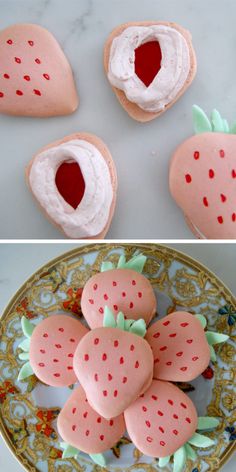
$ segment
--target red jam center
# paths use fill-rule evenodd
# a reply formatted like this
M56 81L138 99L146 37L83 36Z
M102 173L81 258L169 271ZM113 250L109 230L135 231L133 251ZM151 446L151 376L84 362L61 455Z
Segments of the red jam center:
M85 184L83 176L79 166L76 162L65 162L61 164L56 173L55 180L56 185L59 192L66 202L70 205L75 209L77 208L83 197L85 189Z
M152 82L155 77L159 71L161 67L162 54L159 42L155 41L150 41L139 46L135 51L135 73L144 84L148 87Z

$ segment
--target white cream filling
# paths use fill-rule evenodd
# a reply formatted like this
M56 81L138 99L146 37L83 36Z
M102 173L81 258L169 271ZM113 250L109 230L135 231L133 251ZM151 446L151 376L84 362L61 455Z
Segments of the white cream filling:
M133 26L129 27L113 40L110 50L109 64L108 69L108 78L111 84L124 92L128 100L135 103L142 109L149 112L158 112L164 109L168 104L174 100L184 85L189 74L190 70L190 59L189 48L187 42L182 34L174 28L166 25L153 25L151 26ZM153 40L157 40L160 46L162 55L161 68L152 82L148 87L139 79L135 72L135 49L142 44Z
M103 230L109 218L109 213L113 198L113 191L110 173L107 163L97 148L90 143L84 140L75 139L64 143L56 147L50 148L36 156L34 160L30 171L29 178L30 185L33 193L41 205L50 217L57 224L61 227L69 238L82 238L95 236ZM73 160L77 162L79 166L85 182L85 190L81 201L76 209L70 206L61 195L58 190L55 181L55 177L57 170L63 162L69 162Z

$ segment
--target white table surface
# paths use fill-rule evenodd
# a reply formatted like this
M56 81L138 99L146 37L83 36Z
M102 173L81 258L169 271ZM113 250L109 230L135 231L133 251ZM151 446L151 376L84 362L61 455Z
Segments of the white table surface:
M79 245L74 244L61 244L5 244L0 245L0 313L18 288L32 273L49 260ZM222 280L232 291L236 295L235 275L236 259L236 246L233 244L224 245L216 244L201 244L176 244L168 245L197 259L218 275ZM0 437L0 472L22 472L22 467L18 464L13 456L7 448L2 439ZM235 472L235 467L232 460L223 467L223 472ZM20 266L20 270L16 269Z
M235 119L235 79L236 67L235 54L236 32L235 26L236 0L53 0L0 0L0 28L19 22L32 22L40 24L49 29L59 41L72 65L80 97L80 108L71 116L42 119L0 116L1 161L0 184L0 238L60 238L60 232L51 225L38 210L24 182L24 168L34 154L44 145L71 133L83 130L94 133L104 139L111 151L117 168L119 183L118 200L114 219L108 234L109 238L176 239L194 238L185 224L182 214L170 197L168 189L168 164L172 153L177 145L193 133L191 113L191 105L195 102L210 112L215 106L231 121ZM179 23L191 31L198 60L198 74L192 86L173 108L156 120L145 124L140 124L129 118L119 104L108 83L103 70L103 45L110 31L119 23L137 20L165 20Z

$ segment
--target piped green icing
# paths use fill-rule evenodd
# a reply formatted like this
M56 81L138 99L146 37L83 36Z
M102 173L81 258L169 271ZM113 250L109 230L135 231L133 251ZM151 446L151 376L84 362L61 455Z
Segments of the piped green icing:
M117 327L117 325L113 312L106 306L105 305L104 311L103 326L106 327Z
M78 449L70 445L70 444L63 443L62 442L61 447L64 448L64 449L62 457L63 459L72 458L77 458L80 452Z
M173 472L181 472L183 469L185 465L186 461L186 452L185 447L180 447L174 454L174 463Z
M19 357L20 360L29 360L29 352L23 352L21 353L20 353L18 357Z
M146 324L144 320L142 319L138 319L140 320L134 321L134 322L131 326L129 331L133 333L138 335L139 336L144 337L146 333Z
M220 132L228 134L236 134L236 122L230 127L226 119L222 118L219 112L215 108L211 114L211 120L209 120L205 112L197 105L193 105L192 111L193 113L193 118L194 130L196 134L208 132L216 132L220 133Z
M212 362L216 362L217 359L216 354L214 347L210 345L209 347L210 349L210 358Z
M35 327L24 315L21 319L21 322L22 330L24 334L27 338L31 338L33 332L35 328Z
M211 346L213 345L222 343L228 340L229 338L229 336L221 333L207 331L205 334L206 334L207 340L209 345Z
M167 457L159 458L159 460L158 464L160 468L164 468L169 462L170 460L170 456L165 456Z
M18 380L23 380L28 377L34 374L33 370L29 362L27 362L22 366L18 375Z
M119 312L117 316L117 321L116 319L117 324L117 328L122 329L120 330L125 330L125 323L124 314L121 312Z
M142 337L144 337L146 333L146 324L144 320L142 319L136 320L130 319L126 319L125 320L123 312L119 312L116 320L112 311L109 307L105 306L104 310L103 327L107 327L118 328L124 331L127 331Z
M194 315L200 322L203 328L204 330L207 324L206 318L202 315L201 314L197 314L195 315Z
M131 325L135 322L134 321L133 319L126 319L124 323L125 323L124 330L126 331L130 331L130 329Z
M127 261L126 262L126 257L123 255L121 255L118 261L117 266L113 263L109 261L104 261L101 266L101 272L107 271L110 270L117 268L121 269L131 269L137 272L141 273L143 270L147 257L140 253L135 253L131 259Z
M30 344L30 340L31 339L27 338L25 339L20 343L18 347L24 351L25 352L29 352Z
M100 467L104 467L106 466L106 462L105 458L103 454L89 454L90 458L94 461L94 463L98 464Z
M197 455L193 448L189 445L191 444L186 443L184 447L185 447L185 448L187 459L190 459L192 461L196 461L197 457Z
M211 417L205 416L207 417L198 417L198 421L197 430L209 430L217 427L219 424L220 423L218 419L213 417Z
M214 441L207 437L198 433L195 433L187 442L196 447L205 448L207 448L213 445L214 443Z

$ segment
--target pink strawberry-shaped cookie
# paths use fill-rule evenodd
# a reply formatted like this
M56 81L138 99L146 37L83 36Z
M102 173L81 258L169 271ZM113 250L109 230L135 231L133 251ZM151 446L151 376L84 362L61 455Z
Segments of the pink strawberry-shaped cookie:
M80 385L72 394L67 401L60 413L57 420L57 425L59 433L62 438L66 443L63 457L67 457L76 455L81 451L89 454L97 462L102 459L100 454L114 446L124 434L126 429L123 414L113 419L107 420L95 412L88 403L85 392Z
M22 367L19 374L18 379L21 380L33 374L35 374L40 380L48 385L57 387L70 385L76 382L77 378L73 369L73 359L76 348L79 342L88 331L86 327L77 320L65 315L53 315L40 322L36 327L23 316L21 320L22 328L26 338L19 346L24 352L19 355L19 359L28 361Z
M146 339L151 346L154 358L154 378L165 380L178 381L189 381L195 378L203 372L209 364L210 358L210 348L208 344L204 330L201 323L198 318L186 312L179 311L171 314L156 322L147 330Z
M146 392L131 405L124 413L127 430L135 446L143 453L149 456L161 458L159 462L160 467L167 465L172 454L174 455L174 472L182 472L187 458L195 461L197 457L191 446L204 447L208 447L213 445L214 441L195 431L198 430L211 429L216 427L219 423L215 418L205 417L198 418L196 410L194 405L188 396L177 387L171 383L154 380Z
M190 138L180 145L175 152L171 161L169 179L170 191L174 199L183 212L190 229L198 238L215 239L236 239L236 207L235 202L236 190L236 128L234 124L230 130L226 120L222 119L220 115L215 109L212 113L211 122L199 107L193 106L193 113L196 135Z
M104 320L104 327L94 329L87 333L78 345L74 357L73 366L78 379L85 391L90 405L101 415L105 418L112 418L119 415L142 393L148 388L152 380L153 374L153 357L151 349L148 343L141 337L145 335L146 330L144 321L140 320L132 323L132 320L125 320L123 314L120 312L116 322L111 311L106 306Z
M0 81L0 113L15 115L20 115L44 117L69 114L75 111L78 105L78 99L72 71L69 63L62 50L56 40L50 32L38 25L34 24L17 24L7 28L0 32L0 62L1 66Z
M145 276L141 274L147 258L141 254L133 256L130 260L126 262L125 256L121 256L118 262L117 268L110 262L104 262L101 268L101 272L91 277L85 285L82 296L81 303L82 311L85 318L91 328L95 328L103 325L104 306L108 306L117 317L119 311L123 312L126 317L136 320L143 317L147 325L156 313L156 298L152 287L149 281Z

